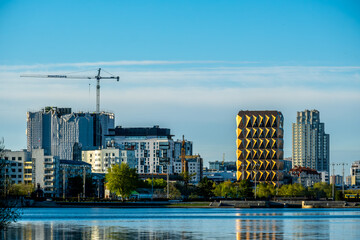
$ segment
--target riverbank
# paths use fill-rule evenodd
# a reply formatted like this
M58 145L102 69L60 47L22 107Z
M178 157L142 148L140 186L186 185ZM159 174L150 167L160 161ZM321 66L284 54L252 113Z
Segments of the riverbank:
M221 200L223 201L205 202L182 202L160 201L149 201L127 202L58 202L52 201L34 202L23 207L34 208L89 208L93 207L98 208L360 208L360 203L356 202L336 201L241 201Z

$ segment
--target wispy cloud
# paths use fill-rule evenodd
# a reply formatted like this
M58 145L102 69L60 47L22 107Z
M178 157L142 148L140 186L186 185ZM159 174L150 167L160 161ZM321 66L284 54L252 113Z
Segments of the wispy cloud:
M124 60L122 61L107 61L89 62L67 63L40 64L22 65L0 65L0 71L6 71L29 70L36 70L34 69L40 70L45 68L47 69L51 68L78 67L76 68L83 67L102 67L109 66L107 67L124 66L139 66L162 65L178 65L201 64L216 64L220 63L235 64L247 64L258 63L251 61L238 61L234 62L226 61L170 61L164 60L166 61L153 60L131 61Z
M219 66L213 62L207 66L195 67L193 63L180 68L169 66L159 69L143 65L133 69L123 68L116 66L110 70L113 74L120 76L120 80L121 88L156 87L172 87L176 88L193 87L202 87L203 89L237 87L245 88L270 87L292 87L296 88L300 87L318 89L324 90L329 89L356 89L360 90L360 66L251 66L232 66ZM41 88L52 85L68 85L70 80L58 79L50 79L46 80L33 78L29 79L18 77L26 70L19 70L15 71L0 69L0 83L8 87L21 88L22 85L32 88L29 84L34 86L34 90L41 85ZM49 74L62 74L67 71L71 71L67 68L64 70L55 69L50 71L41 68L41 70L35 69L26 72L26 73ZM71 80L73 86L84 87L84 80ZM160 61L165 64L167 61ZM94 70L92 74L97 74ZM138 64L143 61L137 61ZM106 87L105 81L103 86Z

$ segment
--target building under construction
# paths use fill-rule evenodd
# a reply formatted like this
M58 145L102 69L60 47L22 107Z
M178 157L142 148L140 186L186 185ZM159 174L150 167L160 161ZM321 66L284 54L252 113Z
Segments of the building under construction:
M79 112L72 112L70 108L46 107L40 111L27 113L27 150L31 152L34 149L44 149L45 154L55 156L61 159L74 160L81 160L81 150L93 149L105 145L105 140L104 136L109 133L109 128L114 128L115 116L113 113L99 112L101 113Z

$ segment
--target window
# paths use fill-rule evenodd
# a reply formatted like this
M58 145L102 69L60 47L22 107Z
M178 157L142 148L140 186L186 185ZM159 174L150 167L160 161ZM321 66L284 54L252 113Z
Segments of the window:
M22 160L22 157L18 157L18 160Z
M16 157L12 157L12 160L16 160Z

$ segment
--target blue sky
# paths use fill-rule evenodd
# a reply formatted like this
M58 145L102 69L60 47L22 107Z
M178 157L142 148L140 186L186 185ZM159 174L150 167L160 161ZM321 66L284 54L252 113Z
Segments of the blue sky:
M306 109L318 109L327 131L331 136L331 161L336 162L351 162L360 159L360 124L360 3L356 1L136 1L3 1L0 5L0 136L4 136L7 147L15 150L26 147L26 110L36 111L47 105L71 107L75 110L93 110L95 106L95 90L93 81L84 80L25 79L18 76L24 73L67 73L91 70L80 74L95 74L95 69L101 67L110 72L121 76L121 83L102 82L102 109L115 112L117 124L125 126L147 126L158 125L171 128L177 139L183 134L194 142L194 150L202 155L206 161L221 159L224 151L228 160L235 160L235 117L238 111L244 109L254 110L275 109L283 112L285 120L285 156L291 156L291 123L295 121L296 112Z

